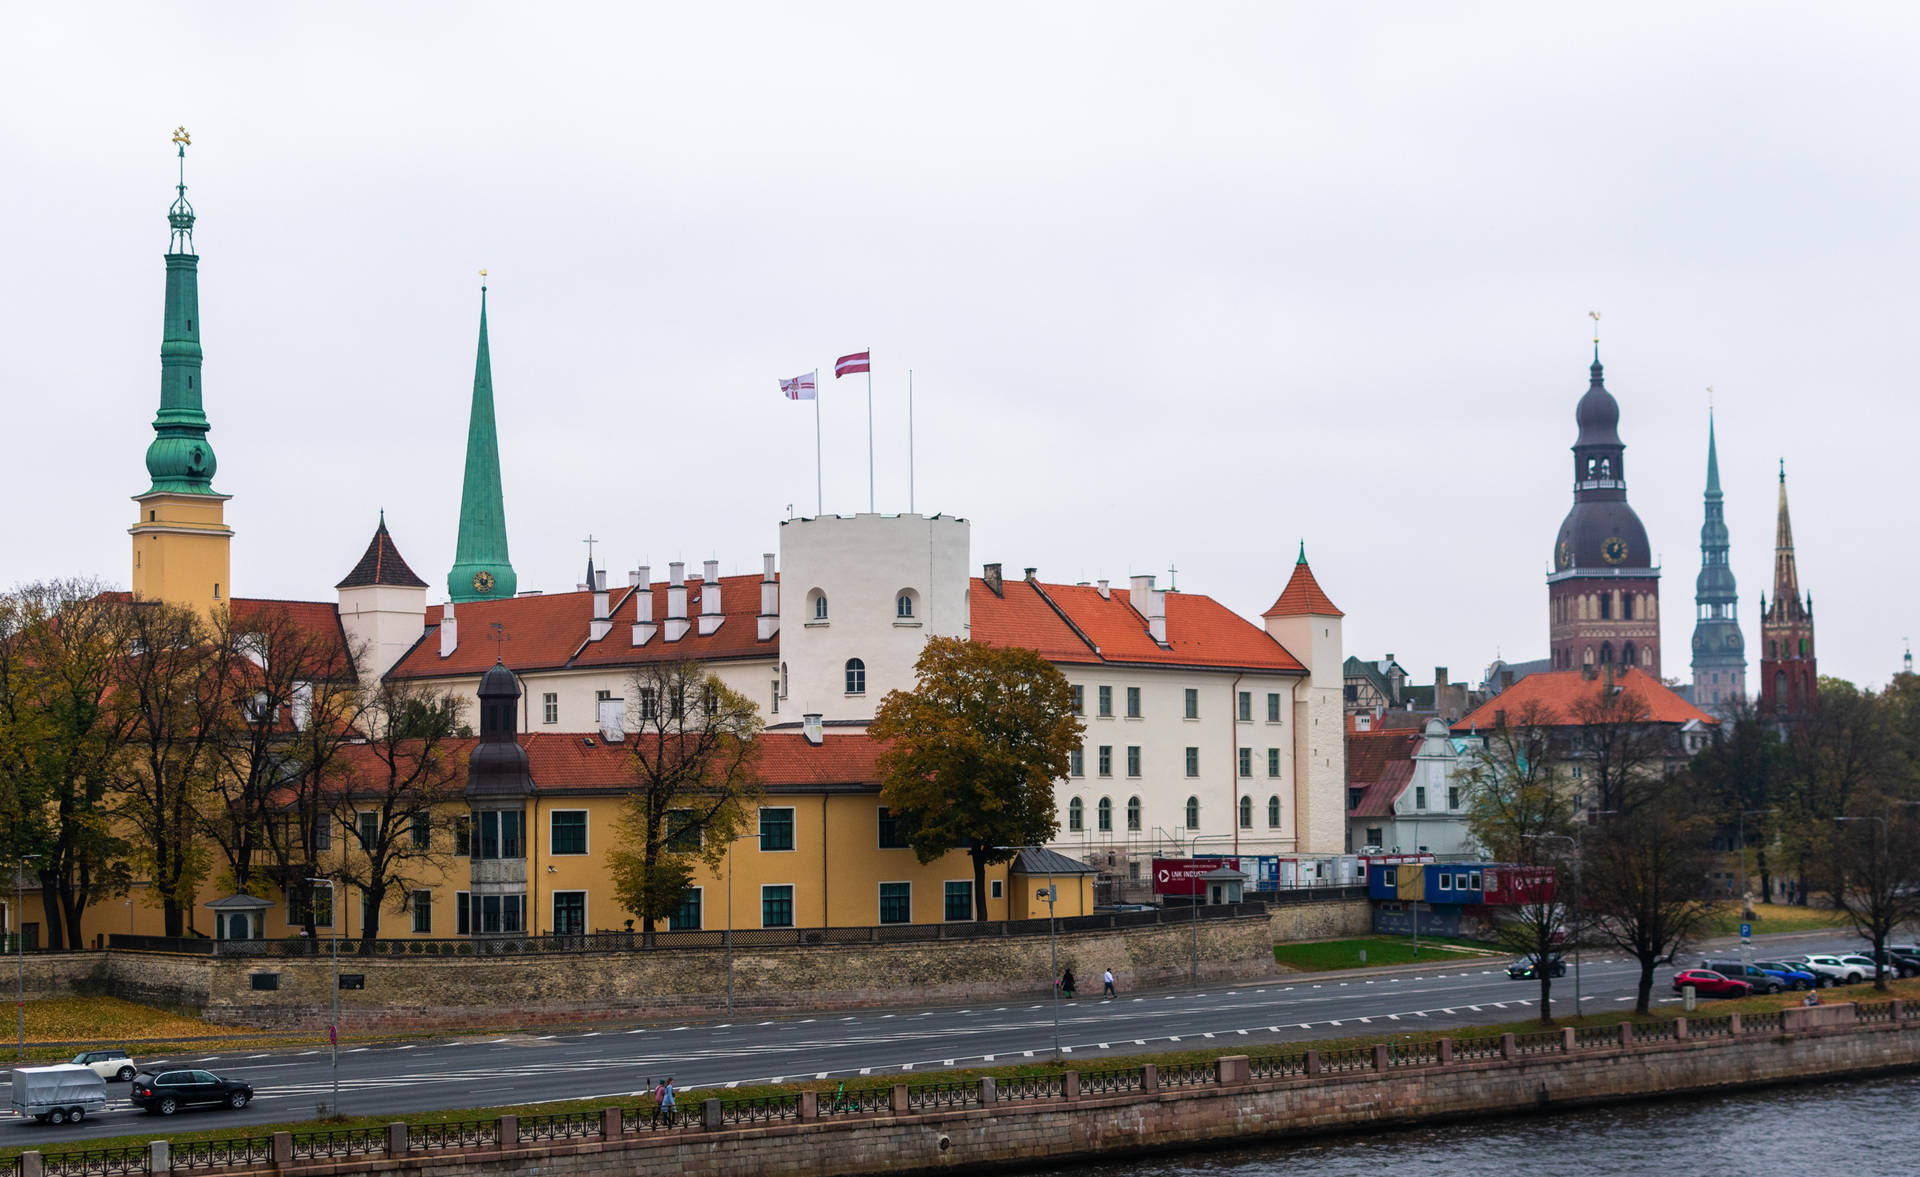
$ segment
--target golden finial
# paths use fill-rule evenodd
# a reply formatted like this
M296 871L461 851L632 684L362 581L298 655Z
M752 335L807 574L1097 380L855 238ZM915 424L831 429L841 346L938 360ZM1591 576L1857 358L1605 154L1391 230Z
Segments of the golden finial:
M1712 386L1706 386L1706 390L1709 396L1709 407L1711 412L1713 405L1713 400L1714 390Z
M190 145L191 141L189 134L184 126L179 126L174 133L171 141L182 146Z
M487 276L488 272L484 267L478 271L479 275L484 278Z
M1594 335L1594 343L1599 343L1599 322L1601 318L1601 313L1597 311L1589 311L1590 318L1595 322Z

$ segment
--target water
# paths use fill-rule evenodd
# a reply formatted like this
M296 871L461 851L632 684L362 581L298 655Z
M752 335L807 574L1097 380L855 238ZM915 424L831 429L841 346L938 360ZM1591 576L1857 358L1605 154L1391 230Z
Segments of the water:
M1546 1116L1500 1119L1413 1130L1368 1132L1220 1151L1075 1167L1072 1172L1090 1177L1272 1177L1310 1172L1314 1177L1398 1177L1419 1172L1469 1177L1480 1174L1577 1173L1582 1177L1673 1177L1691 1172L1726 1172L1731 1162L1752 1173L1898 1173L1908 1171L1920 1147L1920 1074L1770 1089L1705 1098L1628 1105Z

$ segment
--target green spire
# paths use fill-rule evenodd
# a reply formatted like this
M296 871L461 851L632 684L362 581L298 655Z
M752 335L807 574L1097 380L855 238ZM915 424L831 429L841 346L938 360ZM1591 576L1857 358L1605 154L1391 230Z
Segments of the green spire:
M1301 538L1299 548L1299 554L1296 563L1298 565L1306 565L1307 561L1304 550L1304 539Z
M168 211L172 233L166 263L161 402L153 425L156 435L147 452L146 464L153 482L147 494L162 492L214 495L211 480L218 464L205 436L210 427L202 408L201 366L202 356L198 331L197 264L192 235L195 214L185 196L184 149L191 141L183 127L173 135L181 167L176 200Z
M453 602L510 598L516 594L517 580L509 559L492 391L486 312L486 289L483 285L479 336L455 562L448 578L448 594Z
M1709 432L1709 447L1707 475L1706 495L1713 498L1723 497L1717 463L1717 450L1712 412L1710 409Z

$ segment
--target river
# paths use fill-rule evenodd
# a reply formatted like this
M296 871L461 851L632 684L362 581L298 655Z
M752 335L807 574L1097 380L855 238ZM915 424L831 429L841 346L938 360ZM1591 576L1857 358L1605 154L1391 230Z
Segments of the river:
M1074 1167L1069 1171L1089 1177L1265 1177L1306 1173L1316 1177L1390 1177L1413 1172L1463 1177L1504 1173L1578 1173L1582 1177L1673 1177L1698 1171L1766 1173L1896 1173L1909 1171L1920 1150L1920 1074L1893 1077L1771 1089L1716 1097L1626 1105L1547 1116L1494 1119L1432 1128L1352 1134L1210 1152Z

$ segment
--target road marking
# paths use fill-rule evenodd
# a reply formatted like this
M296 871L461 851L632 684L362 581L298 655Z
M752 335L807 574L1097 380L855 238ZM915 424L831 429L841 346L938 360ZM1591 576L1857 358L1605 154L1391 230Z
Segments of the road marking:
M955 1060L951 1059L944 1059L942 1065L950 1067L954 1065Z
M897 1015L890 1013L881 1016L880 1020L885 1020L893 1018Z
M1482 1012L1481 1006L1475 1005L1470 1005L1466 1007L1473 1012Z
M1371 1024L1371 1017L1362 1017L1357 1020L1362 1024Z
M1451 1008L1445 1008L1439 1011L1447 1015L1453 1015L1455 1011Z
M1326 1024L1333 1026L1339 1026L1343 1024L1340 1021L1336 1020L1332 1020Z
M1074 1048L1070 1046L1063 1046L1061 1049L1062 1053L1073 1053Z
M1493 1003L1495 1008L1503 1009L1507 1007L1505 1002L1497 1002Z
M719 1029L729 1028L733 1025L730 1023L721 1023L712 1028Z
M1141 1039L1134 1040L1134 1044L1144 1046L1147 1044L1145 1039Z
M628 1035L640 1034L646 1031L643 1029L633 1029L625 1032ZM761 1023L764 1025L770 1023Z
M1216 1034L1209 1032L1203 1034L1203 1037L1207 1039L1213 1039Z
M416 1045L412 1044L404 1045L395 1048L398 1050L409 1050L416 1049Z
M1298 1028L1305 1030L1311 1030L1311 1023L1301 1023Z
M1034 1057L1034 1051L1028 1050L1023 1052L1023 1057L1031 1058Z
M1279 1026L1269 1026L1267 1028L1268 1032L1275 1033L1281 1032Z
M989 1054L981 1056L983 1061L990 1062L994 1061L995 1057L994 1055Z
M198 1062L206 1062L213 1061L222 1056L208 1056L194 1061Z
M1098 1048L1104 1050L1110 1048L1108 1043L1103 1042L1097 1044Z
M864 1067L859 1069L859 1074L864 1075L870 1075L872 1071L872 1067Z
M906 1071L911 1071L916 1064L909 1062L901 1065L901 1070Z
M582 1037L592 1037L599 1036L602 1032L594 1031L586 1032L580 1035Z
M1400 1015L1395 1014L1388 1015L1389 1020L1400 1020Z
M820 1072L815 1075L816 1080L823 1080L828 1078L829 1072Z
M1178 1036L1169 1036L1167 1040L1171 1042L1178 1042L1182 1039Z
M550 1041L556 1038L558 1035L544 1035L542 1036L538 1036L537 1040L544 1041Z
M1248 1035L1248 1031L1245 1029L1239 1029L1234 1032L1238 1035L1243 1036Z

